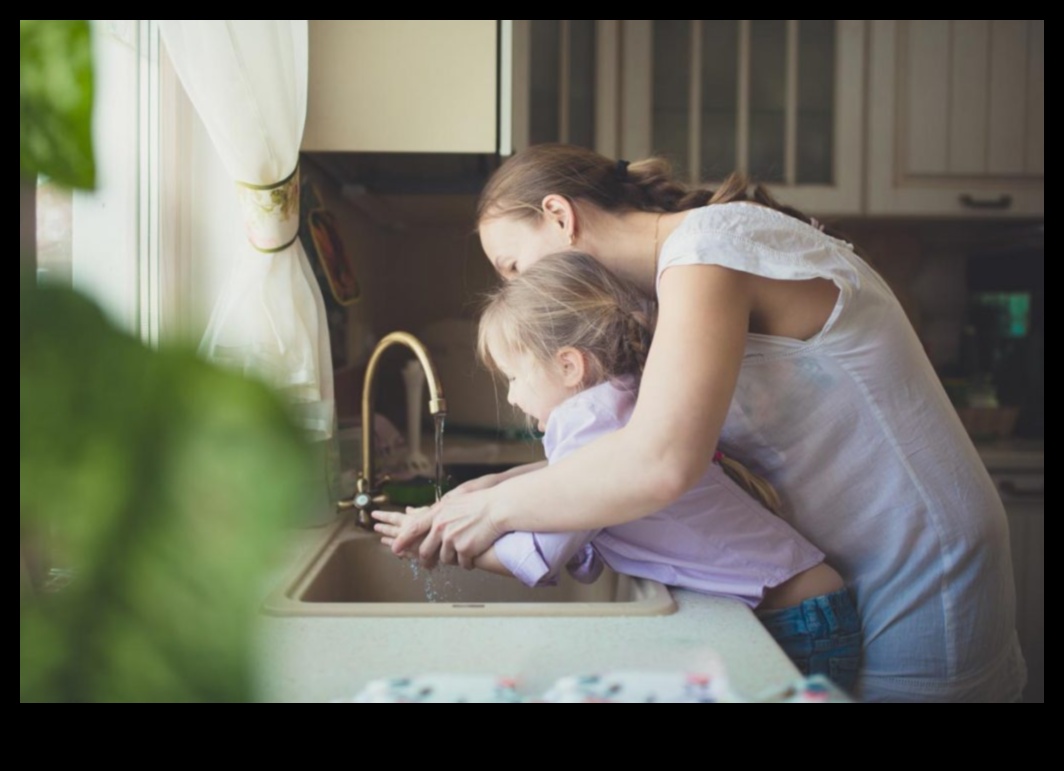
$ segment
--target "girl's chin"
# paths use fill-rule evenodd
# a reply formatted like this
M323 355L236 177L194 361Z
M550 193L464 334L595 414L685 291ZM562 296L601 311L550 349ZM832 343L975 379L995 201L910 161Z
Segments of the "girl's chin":
M545 432L546 428L544 421L538 419L537 424L537 430L541 433Z

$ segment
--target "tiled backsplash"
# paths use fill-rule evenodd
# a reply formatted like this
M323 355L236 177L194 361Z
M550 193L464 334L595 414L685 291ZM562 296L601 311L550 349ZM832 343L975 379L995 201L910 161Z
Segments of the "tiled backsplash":
M838 226L858 247L891 286L908 314L933 363L942 371L955 367L959 361L962 332L969 297L968 271L971 258L1000 252L1002 260L1007 260L1012 252L1041 250L1042 226L1025 223L965 221L948 222L936 221L897 221L861 219L839 222Z

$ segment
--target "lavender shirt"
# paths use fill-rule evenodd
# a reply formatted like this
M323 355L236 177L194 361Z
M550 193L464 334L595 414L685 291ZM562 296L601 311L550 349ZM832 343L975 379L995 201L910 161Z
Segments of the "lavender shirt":
M552 534L517 532L506 535L494 544L497 557L516 578L530 586L553 585L565 567L578 580L589 584L600 576L604 563L621 574L655 580L667 585L740 600L754 609L761 604L766 591L821 563L825 555L798 534L790 525L758 504L714 463L694 488L669 507L632 523L600 530ZM543 446L551 464L591 441L625 426L633 411L637 394L637 382L633 377L588 388L556 408L548 420Z

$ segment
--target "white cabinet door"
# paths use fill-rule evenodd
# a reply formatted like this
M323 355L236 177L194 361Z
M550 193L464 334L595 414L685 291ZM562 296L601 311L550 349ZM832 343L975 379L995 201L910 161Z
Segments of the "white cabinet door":
M618 26L617 69L620 74L620 97L615 101L619 153L632 161L655 153L668 157L684 179L711 186L736 169L767 185L783 202L816 215L855 214L862 212L866 27L865 20L621 20Z
M887 215L1041 217L1044 211L1044 20L872 20L870 100L869 213Z
M1008 515L1017 593L1017 626L1029 671L1029 681L1025 696L1027 703L1044 703L1044 472L998 472L994 473Z
M589 148L614 159L620 155L620 131L618 109L621 93L620 88L620 20L513 20L513 150L517 151L534 144L558 142Z
M497 153L500 145L499 75L500 69L500 20L310 20L310 77L307 120L303 145L304 151L365 152Z

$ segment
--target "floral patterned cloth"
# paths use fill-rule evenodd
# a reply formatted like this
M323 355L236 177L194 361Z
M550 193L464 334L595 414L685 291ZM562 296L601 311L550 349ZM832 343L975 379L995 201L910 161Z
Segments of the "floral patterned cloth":
M300 218L300 184L298 168L288 178L274 185L253 185L237 182L237 193L243 216L245 230L249 241L256 250L266 253L277 253L292 245L298 237Z
M730 685L725 673L719 672L687 674L672 672L629 672L569 677L559 680L547 693L540 696L523 694L518 680L484 676L438 675L415 678L400 678L376 681L351 700L338 700L333 703L573 703L596 704L651 703L719 704L724 703L776 703L799 704L854 703L827 679L817 677L796 681L769 693L754 696L738 693Z

